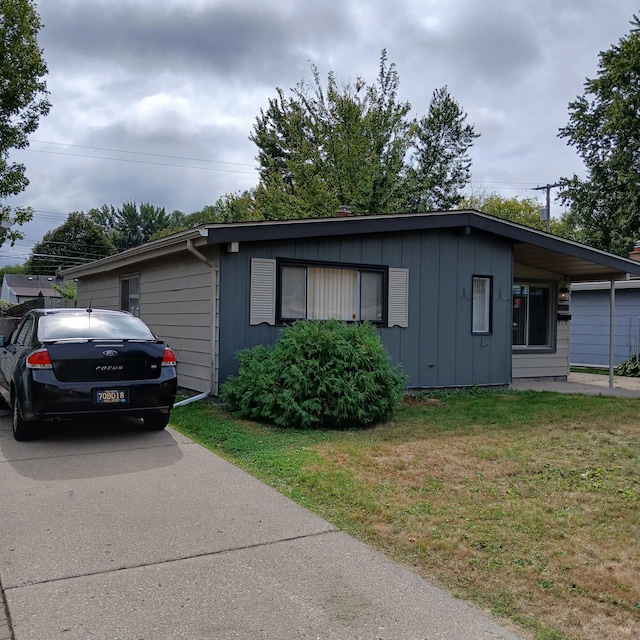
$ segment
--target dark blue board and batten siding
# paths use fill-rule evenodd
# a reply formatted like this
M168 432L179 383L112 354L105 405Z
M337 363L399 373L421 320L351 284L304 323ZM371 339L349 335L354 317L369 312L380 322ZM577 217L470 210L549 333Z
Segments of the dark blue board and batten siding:
M236 353L244 347L274 344L282 329L282 325L250 324L251 258L275 259L282 258L361 265L380 265L391 268L408 270L408 326L379 327L378 331L393 363L400 363L408 377L408 388L429 388L483 385L502 385L511 383L511 314L512 248L509 242L476 232L467 235L446 231L403 232L386 234L303 239L293 241L240 243L239 252L220 255L220 350L219 369L221 382L237 372ZM492 330L490 335L472 335L472 279L474 275L492 277Z

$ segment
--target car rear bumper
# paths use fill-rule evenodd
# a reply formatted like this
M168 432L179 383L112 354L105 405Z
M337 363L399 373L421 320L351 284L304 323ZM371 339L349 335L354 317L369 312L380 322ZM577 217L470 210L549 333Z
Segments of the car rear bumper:
M62 383L46 372L40 372L27 383L28 388L24 394L20 394L20 406L23 419L27 421L37 421L93 415L114 415L140 417L156 414L167 414L176 400L177 380L174 368L167 368L159 379L153 380L125 381L103 384L84 382ZM119 402L100 404L96 403L96 391L106 391L126 389L126 402Z

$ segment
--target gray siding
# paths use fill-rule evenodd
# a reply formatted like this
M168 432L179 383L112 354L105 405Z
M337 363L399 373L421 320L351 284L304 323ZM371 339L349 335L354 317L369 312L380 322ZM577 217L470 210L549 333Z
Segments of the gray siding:
M542 378L546 377L555 378L566 378L569 372L569 321L557 322L556 333L556 347L553 352L543 353L518 353L513 355L513 378Z
M146 263L137 270L131 268L80 281L78 285L79 304L119 310L119 284L121 276L140 275L140 316L160 338L166 341L175 352L178 363L178 384L185 388L201 392L208 391L212 385L212 359L217 325L214 321L213 311L214 307L215 275L208 265L190 254L185 252Z
M570 331L571 339L571 352L570 359L572 364L609 367L610 315L610 290L571 291L571 306L572 318ZM617 289L615 293L615 326L614 349L614 365L618 365L640 349L640 289Z
M92 306L96 308L119 309L120 302L119 289L119 278L118 274L104 274L106 275L95 276L90 279L81 279L77 282L78 306L83 307Z
M278 337L282 327L266 325L250 326L249 319L250 258L290 258L388 266L409 269L409 327L380 327L379 332L393 362L400 363L409 377L408 387L425 388L472 385L508 384L511 380L511 314L510 299L512 272L511 247L509 243L482 234L460 235L446 231L389 234L383 237L356 236L280 242L241 244L239 253L221 256L220 381L237 371L235 355L240 349L261 344L272 344ZM471 332L472 275L493 275L492 304L493 331L490 336L475 336Z

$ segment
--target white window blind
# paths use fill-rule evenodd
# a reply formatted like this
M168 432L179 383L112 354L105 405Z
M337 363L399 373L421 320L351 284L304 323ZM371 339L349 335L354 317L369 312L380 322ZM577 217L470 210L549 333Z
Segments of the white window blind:
M257 325L263 323L275 325L276 298L276 261L272 259L251 258L250 295L250 325Z
M408 283L409 273L408 269L393 268L389 268L388 273L389 282L388 299L388 327L395 326L408 327Z
M337 318L341 320L351 321L358 319L357 298L357 270L316 267L307 267L307 318L312 319L322 319Z

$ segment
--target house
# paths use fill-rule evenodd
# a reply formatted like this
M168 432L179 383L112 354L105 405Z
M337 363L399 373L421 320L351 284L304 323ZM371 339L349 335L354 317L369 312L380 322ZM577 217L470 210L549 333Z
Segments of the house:
M78 281L78 304L128 310L144 319L177 353L180 385L190 390L217 395L224 380L237 371L236 354L240 349L275 343L283 326L299 318L337 318L374 323L393 363L400 363L408 378L407 386L414 389L507 385L516 377L567 377L569 369L569 320L571 311L563 297L573 281L626 280L629 274L640 276L640 264L473 210L460 211L202 225L63 272Z
M2 287L0 299L10 305L17 305L25 302L42 298L45 307L54 307L59 306L63 298L59 292L52 288L53 283L60 286L64 283L64 279L59 277L36 275L10 274L5 274L2 283Z

